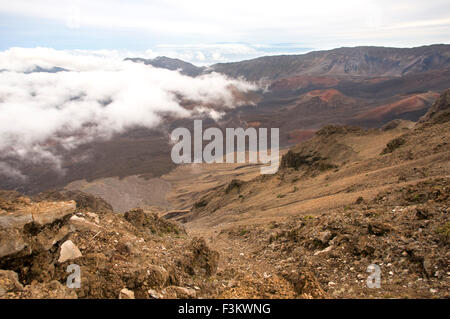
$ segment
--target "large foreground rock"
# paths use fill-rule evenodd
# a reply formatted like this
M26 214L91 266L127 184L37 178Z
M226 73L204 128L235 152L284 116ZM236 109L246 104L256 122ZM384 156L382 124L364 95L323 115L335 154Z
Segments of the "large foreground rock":
M53 225L56 221L61 220L74 213L76 208L76 203L73 201L61 202L21 203L17 206L8 206L9 211L4 210L0 210L0 258L20 253L24 255L34 252L49 249L68 234L69 229L62 224Z
M31 211L32 216L35 223L41 226L51 223L55 221L63 218L68 215L73 213L76 208L76 201L68 201L66 202L47 202L37 203L29 207L28 210Z

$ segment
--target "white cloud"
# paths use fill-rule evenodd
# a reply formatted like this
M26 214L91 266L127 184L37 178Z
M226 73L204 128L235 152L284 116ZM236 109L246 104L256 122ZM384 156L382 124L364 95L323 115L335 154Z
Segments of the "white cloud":
M5 176L14 180L26 181L27 177L20 172L19 170L4 162L0 162L0 175Z
M170 0L163 1L115 0L79 1L49 0L30 1L26 0L16 0L0 3L0 12L5 14L43 19L75 27L97 30L130 31L130 34L138 33L140 37L162 39L169 38L180 44L189 43L241 42L258 43L301 42L307 47L324 48L353 45L356 41L359 45L371 44L386 45L401 39L410 46L421 45L434 41L442 42L447 41L450 30L449 16L450 4L449 0L399 0L394 2L386 0L347 0L343 1L327 0L317 1L283 0L274 1L270 0L235 0L221 1L199 0L184 1ZM419 36L414 31L425 23L428 29Z
M213 73L195 78L182 75L178 72L154 68L150 66L123 60L116 52L97 52L90 54L85 51L60 51L44 48L29 49L14 48L0 53L0 99L0 152L3 157L18 157L22 159L52 160L56 167L62 166L55 150L59 147L70 149L94 139L109 138L115 133L124 131L135 126L154 127L161 122L161 112L181 117L189 117L194 111L208 114L217 118L218 112L205 112L203 106L212 104L222 108L233 107L240 102L235 99L231 88L243 91L255 90L257 86L238 80L230 79L217 73ZM199 110L188 111L180 105L179 97L198 103ZM40 72L25 73L33 70L36 66L47 69L57 67L70 70L56 73ZM6 171L4 163L0 172Z
M159 55L167 56L187 61L199 66L208 66L216 63L245 60L267 55L290 54L295 54L306 53L312 49L297 44L278 44L268 45L244 43L199 43L195 44L157 44L153 50L148 50L143 53L153 57ZM134 52L136 56L142 53Z

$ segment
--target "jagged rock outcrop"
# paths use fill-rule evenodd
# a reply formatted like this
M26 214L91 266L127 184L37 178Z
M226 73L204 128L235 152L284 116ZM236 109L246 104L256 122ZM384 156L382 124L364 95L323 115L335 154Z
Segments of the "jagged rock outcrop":
M40 199L36 202L15 192L4 192L5 198L0 198L1 207L0 216L0 298L127 298L193 298L199 295L207 295L214 283L205 280L216 272L219 254L208 247L203 239L197 239L191 242L182 226L174 222L165 219L157 214L138 209L130 211L125 214L115 214L111 212L92 212L72 201L48 201ZM72 269L79 269L79 286L67 285ZM203 286L205 291L200 292L194 291L193 286Z
M68 201L72 200L76 202L77 209L85 211L98 212L103 213L108 212L113 212L113 209L111 205L103 199L97 196L80 191L49 191L41 193L33 197L33 200L38 201Z
M438 123L442 123L450 120L450 89L445 90L440 96L433 104L428 111L424 116L420 118L419 123L428 122Z
M75 202L71 201L67 202L43 202L23 205L19 205L16 211L0 211L0 258L2 258L17 254L26 255L48 249L54 245L65 236L69 231L68 227L65 227L59 222L75 212L76 206Z

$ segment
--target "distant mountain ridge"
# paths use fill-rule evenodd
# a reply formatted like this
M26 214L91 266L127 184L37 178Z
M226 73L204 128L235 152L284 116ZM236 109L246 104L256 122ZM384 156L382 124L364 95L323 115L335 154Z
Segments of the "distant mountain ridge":
M153 59L135 58L126 58L125 61L129 61L146 64L147 65L151 65L157 68L161 68L171 70L179 70L183 74L194 77L200 75L204 70L204 68L198 67L190 63L177 59L167 57L163 56L160 56Z
M196 66L182 60L165 57L158 57L154 59L128 58L126 60L148 64L158 67L172 70L180 69L183 74L194 76L207 72L215 71L233 77L243 77L251 81L257 81L261 79L275 80L296 75L307 76L325 75L330 76L381 77L398 77L409 74L413 74L446 68L450 68L450 45L444 44L433 45L410 48L375 47L371 46L345 47L330 50L316 51L298 55L288 55L266 56L238 62L222 63L212 65L208 68Z
M230 63L223 63L212 65L210 69L234 77L242 76L249 80L258 80L262 78L273 80L295 75L308 75L356 76L369 77L391 76L395 77L450 67L450 45L439 44L412 48L365 47L341 48L324 51L315 51L300 55L267 56L245 61Z

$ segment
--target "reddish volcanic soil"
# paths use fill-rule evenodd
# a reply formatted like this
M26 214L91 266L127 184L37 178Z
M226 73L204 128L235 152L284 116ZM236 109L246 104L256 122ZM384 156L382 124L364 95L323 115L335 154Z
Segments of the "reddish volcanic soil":
M395 102L383 105L381 105L370 110L359 114L354 119L362 120L371 119L371 120L376 119L380 120L385 117L394 117L406 113L411 112L418 111L422 109L426 109L431 103L435 99L440 95L434 92L428 92L423 94L418 94L407 97Z
M307 95L312 96L317 96L323 101L328 103L329 102L334 99L338 97L342 97L341 98L345 97L342 93L335 89L328 89L324 90L314 90L307 93Z
M316 86L329 87L337 85L340 82L336 79L331 77L321 76L295 76L286 78L276 81L271 85L271 89L276 91L291 90L306 88L312 86Z

